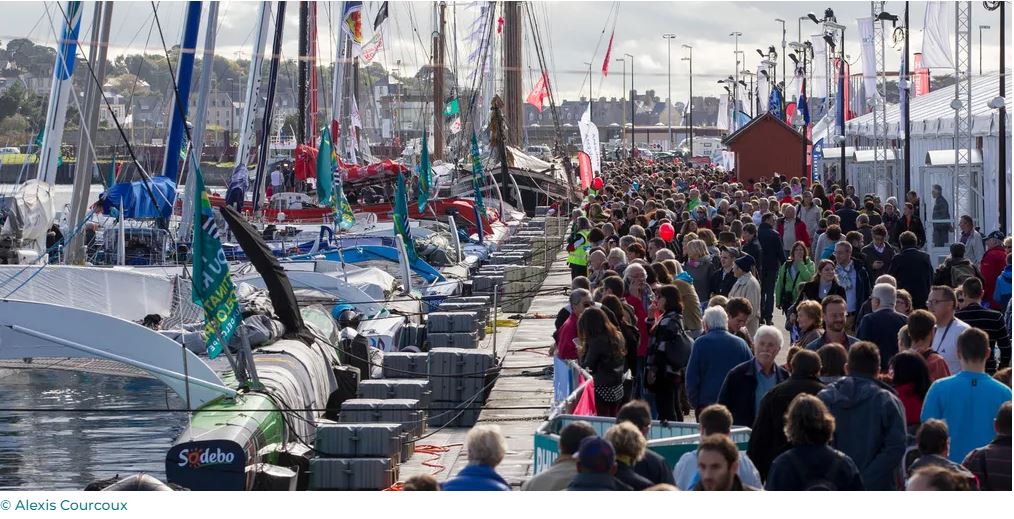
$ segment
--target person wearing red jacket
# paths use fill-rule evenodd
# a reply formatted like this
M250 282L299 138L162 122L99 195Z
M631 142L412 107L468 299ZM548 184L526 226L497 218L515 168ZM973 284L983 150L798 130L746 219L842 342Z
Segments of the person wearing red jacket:
M777 231L782 240L782 246L786 253L786 257L789 257L792 246L796 241L802 241L808 248L811 247L811 238L808 232L806 224L800 219L796 218L796 206L789 204L784 206L783 211L784 217L777 222ZM786 223L789 223L790 233L786 233Z
M1004 310L993 298L994 291L998 278L1006 266L1006 259L1007 253L1003 246L1003 242L1005 237L1002 231L994 230L987 236L986 243L987 250L983 256L980 265L980 271L983 278L984 298L989 304L990 308L1000 311Z

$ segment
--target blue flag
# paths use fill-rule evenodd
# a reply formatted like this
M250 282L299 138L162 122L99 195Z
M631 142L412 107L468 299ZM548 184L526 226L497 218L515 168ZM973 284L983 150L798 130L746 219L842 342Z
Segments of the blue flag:
M797 100L797 105L796 109L802 114L805 124L809 125L811 121L808 104L805 92L806 90L806 80L804 76L802 79L802 85L799 96Z
M768 111L776 114L781 119L783 112L783 108L782 104L783 100L780 89L776 87L772 89L769 97L768 106Z
M414 262L418 259L409 228L409 216L407 196L406 181L403 174L399 171L397 180L393 218L395 231L396 235L400 235L403 239L407 254L410 261Z

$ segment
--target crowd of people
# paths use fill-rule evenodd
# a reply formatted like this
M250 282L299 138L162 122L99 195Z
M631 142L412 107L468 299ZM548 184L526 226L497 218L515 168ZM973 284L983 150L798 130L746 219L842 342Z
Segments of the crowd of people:
M1011 489L1011 238L998 229L983 235L966 214L952 226L932 226L934 245L953 239L948 256L936 266L927 251L919 197L911 192L902 201L855 193L853 186L824 185L776 175L746 186L719 169L660 164L635 159L606 165L600 190L590 191L581 208L574 211L567 260L573 277L569 300L558 316L554 343L556 400L575 387L571 366L579 366L592 377L595 415L616 417L616 424L601 439L587 423L571 423L560 432L560 459L523 486L531 490L633 490L678 488L684 490L780 490ZM644 443L651 420L699 422L702 438L696 450L664 469ZM740 426L751 428L749 445L736 445L729 434ZM459 487L461 475L445 484L445 490ZM784 326L775 327L775 316L784 316Z

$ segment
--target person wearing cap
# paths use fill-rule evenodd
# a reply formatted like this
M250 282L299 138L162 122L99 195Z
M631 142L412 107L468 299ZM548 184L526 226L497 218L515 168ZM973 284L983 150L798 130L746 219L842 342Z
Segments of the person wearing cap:
M560 491L566 489L577 474L577 465L576 456L581 443L585 438L597 436L595 430L587 421L578 421L567 424L560 432L559 441L559 455L550 467L529 479L521 487L521 491Z
M755 334L760 324L761 294L761 288L759 283L752 273L752 270L755 264L755 259L749 255L744 255L735 260L733 271L736 277L736 281L729 293L728 298L742 297L750 301L753 311L746 325L748 331L751 336Z
M615 451L610 443L604 439L593 436L581 440L577 455L577 473L565 490L572 491L631 491L631 487L615 478L618 467L617 466Z
M1001 230L994 230L986 237L986 250L980 263L980 271L983 278L983 284L986 300L991 308L1002 312L1005 308L994 297L994 292L998 279L1008 264L1007 257L1008 253L1003 246L1005 235Z

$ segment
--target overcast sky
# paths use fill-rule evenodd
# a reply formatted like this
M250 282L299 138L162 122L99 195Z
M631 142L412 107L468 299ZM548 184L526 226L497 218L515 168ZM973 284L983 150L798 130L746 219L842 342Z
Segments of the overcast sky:
M594 96L620 96L623 89L623 63L613 61L607 78L599 72L615 17L615 38L611 58L622 58L625 53L634 55L634 85L640 92L651 87L663 98L667 88L667 42L661 37L666 32L678 35L672 42L672 89L674 100L686 99L688 82L685 43L694 47L694 86L696 95L717 94L721 87L715 81L733 73L735 41L730 32L740 31L739 48L745 52L747 70L755 70L760 58L754 49L776 45L781 56L782 28L775 18L787 19L788 41L797 40L797 20L811 10L821 17L826 6L833 8L839 22L846 25L846 48L852 62L859 58L856 18L870 15L871 2L720 2L631 2L560 1L533 3L558 99L574 99L588 93L588 61L592 62ZM390 69L398 59L403 69L413 73L428 60L434 2L390 2L391 17L383 28L387 49L377 58ZM150 2L116 1L111 39L111 54L143 51L162 52ZM51 20L61 19L58 7L54 2L5 2L0 20L0 41L26 37L53 45L56 39ZM258 2L221 1L217 55L250 57ZM983 72L997 71L999 14L985 11L981 2L973 2L973 73L978 73L978 24L992 26L983 32ZM324 62L332 56L341 2L319 3L319 46ZM159 18L169 46L179 42L185 2L161 2L158 6ZM447 3L449 31L454 29L455 15L460 39L479 11L471 2ZM296 58L297 2L287 3L283 58ZM920 51L925 2L911 2L912 52ZM538 77L530 31L526 26L525 90ZM364 31L370 36L373 18L381 2L365 2ZM85 1L81 35L85 39L89 34L94 3ZM887 71L898 71L900 44L897 49L887 46ZM887 11L902 15L904 1L885 2ZM803 37L820 31L811 21L802 21ZM469 50L461 43L459 59L464 62ZM861 70L856 62L853 73Z

